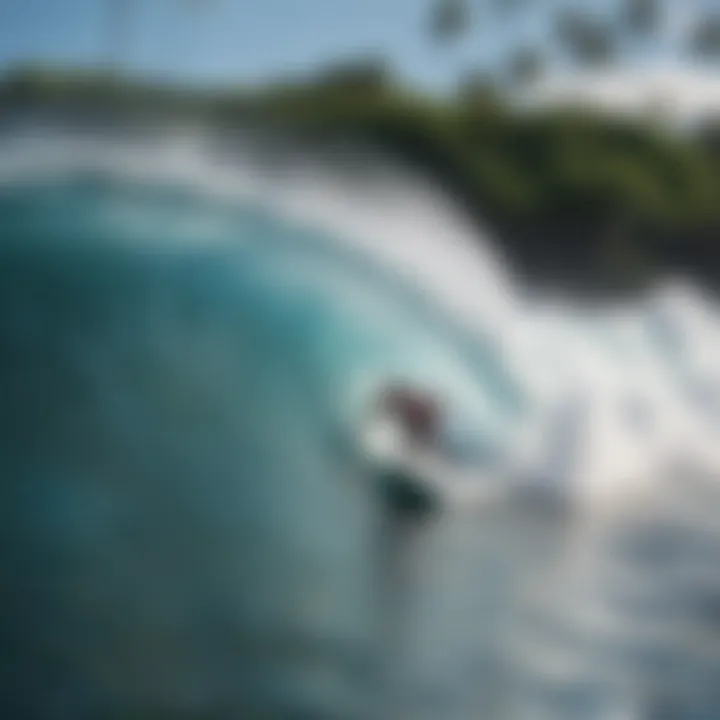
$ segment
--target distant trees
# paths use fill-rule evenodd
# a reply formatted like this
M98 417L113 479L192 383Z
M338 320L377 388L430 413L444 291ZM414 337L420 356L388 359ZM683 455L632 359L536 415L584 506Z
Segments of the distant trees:
M367 58L336 64L328 70L319 74L314 84L329 90L333 89L348 94L355 94L368 95L380 93L387 89L391 83L391 76L387 66L383 61L375 58Z
M560 109L518 115L505 103L502 82L522 89L537 81L560 54L572 67L631 62L634 48L663 40L670 0L624 0L616 12L604 12L605 3L582 5L590 0L569 0L553 13L545 46L539 38L519 38L502 46L503 56L493 67L473 67L460 78L460 95L452 102L416 95L393 78L385 64L371 58L341 63L304 82L276 84L255 90L204 94L142 85L104 73L59 72L56 68L27 67L0 81L0 104L24 103L75 108L99 104L114 110L139 109L202 112L204 116L231 126L255 119L325 136L329 131L363 136L426 168L467 203L468 207L507 232L502 235L508 248L531 265L567 263L570 275L585 261L589 272L604 272L626 280L651 271L668 256L696 267L714 269L720 287L720 203L720 123L708 124L699 137L673 137L648 124ZM485 38L491 34L495 23L513 23L524 13L543 6L543 0L483 0L438 0L431 17L430 34L439 42L453 42L466 33L471 40L473 23L482 21ZM673 31L683 51L704 62L720 61L720 9L717 15L702 13ZM122 31L115 41L116 57L122 57L133 17L120 15ZM110 0L126 14L137 0Z
M617 3L601 3L590 0L568 0L549 4L543 0L434 0L430 19L430 36L447 44L463 37L471 37L476 26L481 28L477 43L482 42L504 23L522 20L523 14L532 13L544 16L550 29L542 42L536 39L531 45L522 34L503 33L503 38L508 38L502 50L506 57L495 64L494 72L500 69L499 80L525 86L539 80L556 60L576 68L587 68L617 64L631 64L637 56L635 50L639 47L665 46L674 52L705 62L720 62L720 9L713 10L692 0L682 0L683 12L691 16L686 28L673 28L672 13L678 9L681 0L621 0ZM491 72L491 68L483 67L482 71Z

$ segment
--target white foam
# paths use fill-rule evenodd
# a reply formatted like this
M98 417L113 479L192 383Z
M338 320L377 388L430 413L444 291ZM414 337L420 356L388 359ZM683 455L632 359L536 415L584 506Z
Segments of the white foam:
M437 187L389 161L358 150L324 154L302 148L224 139L198 129L178 129L141 141L99 133L28 130L0 140L0 182L13 184L85 170L108 172L144 182L170 183L221 198L248 198L306 225L332 230L338 242L364 254L411 282L456 319L468 332L492 341L514 381L529 400L532 421L512 438L517 461L528 472L563 480L586 505L618 504L645 491L666 466L685 456L712 472L720 472L720 319L716 303L692 284L663 285L645 301L618 307L584 308L548 299L525 304L504 264L482 235Z

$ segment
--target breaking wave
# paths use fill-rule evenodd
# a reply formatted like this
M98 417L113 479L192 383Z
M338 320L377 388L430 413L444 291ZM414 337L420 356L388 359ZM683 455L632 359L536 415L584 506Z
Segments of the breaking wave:
M249 646L248 629L271 628L284 649L284 685L255 665L252 684L296 707L321 697L329 708L367 694L366 673L355 664L341 683L338 657L318 637L355 650L368 644L374 524L352 440L369 392L390 377L440 389L448 406L447 439L468 455L477 484L500 482L508 490L492 508L478 505L433 533L413 599L419 619L409 632L414 678L399 703L409 717L616 718L710 718L720 708L718 621L720 417L720 311L713 297L688 281L672 281L633 301L587 304L529 294L515 281L498 254L437 187L385 158L353 146L317 147L260 136L222 136L193 129L120 135L25 125L0 137L0 225L3 235L2 332L8 346L1 448L15 520L9 525L35 568L15 590L20 608L31 594L42 608L20 612L37 645L14 644L18 673L31 668L69 703L66 677L38 649L50 634L64 647L76 682L95 651L107 662L91 689L75 690L73 710L92 714L104 693L150 704L204 707L218 696L230 708L238 688L236 645ZM549 486L569 501L562 515L514 506L517 489ZM156 527L152 550L142 562L127 527ZM135 669L122 652L130 638L146 651ZM31 516L45 525L44 541L35 539ZM81 627L94 621L97 652ZM322 671L299 667L319 653ZM287 641L306 652L296 667ZM175 484L151 490L157 473ZM173 567L178 552L188 557L186 568ZM153 574L170 563L166 581Z

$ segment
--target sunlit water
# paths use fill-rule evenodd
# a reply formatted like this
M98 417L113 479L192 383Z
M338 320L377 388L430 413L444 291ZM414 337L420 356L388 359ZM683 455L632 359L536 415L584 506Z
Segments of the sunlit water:
M195 132L129 141L45 132L7 135L0 143L0 341L0 448L2 484L2 717L28 718L187 717L531 718L700 720L720 714L720 433L720 319L714 301L690 285L671 285L632 305L592 307L525 296L440 192L365 153L328 154L246 140L229 145ZM371 470L355 443L363 406L378 382L398 377L442 391L449 409L445 441L479 489L447 510L409 535L406 573L398 582L380 570L386 535Z

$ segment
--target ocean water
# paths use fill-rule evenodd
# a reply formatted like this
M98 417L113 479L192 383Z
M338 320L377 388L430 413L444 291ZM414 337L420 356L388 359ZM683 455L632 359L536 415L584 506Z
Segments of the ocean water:
M704 720L720 714L720 404L720 316L714 299L692 283L675 281L634 302L589 304L530 295L439 190L383 159L349 147L326 152L287 143L210 136L197 130L133 137L24 126L0 137L0 472L2 615L0 714L8 718L335 718ZM357 442L365 406L378 385L396 378L441 393L447 412L444 442L463 473L460 495L449 475L440 515L401 531L388 525L374 470Z

